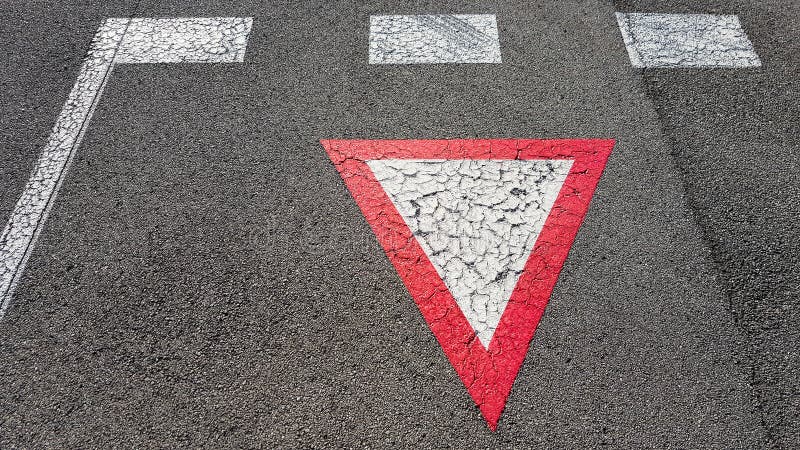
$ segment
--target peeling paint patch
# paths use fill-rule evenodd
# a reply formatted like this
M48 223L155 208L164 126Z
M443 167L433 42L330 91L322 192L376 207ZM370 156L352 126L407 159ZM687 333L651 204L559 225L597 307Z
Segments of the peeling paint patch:
M616 16L632 66L642 68L721 67L744 68L742 67L761 67L761 62L736 15L687 14L627 13L617 12Z
M243 58L252 22L251 18L181 18L175 19L111 18L104 21L96 34L79 72L77 80L67 99L19 200L16 204L0 237L0 319L8 307L27 260L43 227L65 175L86 130L115 64L122 63L195 62L240 62Z
M495 140L374 141L352 140L326 140L321 142L444 351L492 430L496 429L502 410L585 213L614 144L612 140L531 140L499 139Z
M409 64L444 63L502 63L496 20L494 15L483 14L479 15L386 15L370 16L369 64Z

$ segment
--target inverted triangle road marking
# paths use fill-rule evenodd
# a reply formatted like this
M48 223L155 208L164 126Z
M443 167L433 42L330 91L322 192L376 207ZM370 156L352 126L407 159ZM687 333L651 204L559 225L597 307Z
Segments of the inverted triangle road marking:
M527 350L612 149L614 140L504 140L373 141L357 140L327 140L322 143L424 317L491 429L495 429Z
M366 162L418 241L483 345L487 349L502 314L572 164L572 160L429 160L379 159Z

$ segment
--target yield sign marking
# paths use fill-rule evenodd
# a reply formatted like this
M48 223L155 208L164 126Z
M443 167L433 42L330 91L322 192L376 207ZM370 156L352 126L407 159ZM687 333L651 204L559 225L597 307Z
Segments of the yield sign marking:
M532 338L614 144L613 140L450 140L428 141L330 141L321 141L446 354L490 426L494 430Z

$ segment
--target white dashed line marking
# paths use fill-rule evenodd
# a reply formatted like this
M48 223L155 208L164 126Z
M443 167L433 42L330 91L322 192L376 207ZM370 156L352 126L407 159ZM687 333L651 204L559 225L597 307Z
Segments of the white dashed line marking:
M617 13L616 15L632 66L642 68L721 67L741 68L746 67L760 67L761 62L736 15L631 13Z
M501 63L501 55L495 15L392 15L370 16L369 64L415 64L438 63Z
M35 165L32 174L11 214L0 238L0 318L5 313L32 250L45 222L65 175L85 132L115 63L154 63L177 62L209 63L242 62L252 24L252 18L178 18L174 19L112 18L104 21L96 34L81 68L76 82Z
M380 159L367 163L429 258L483 345L487 349L519 278L572 165L573 160L439 160Z

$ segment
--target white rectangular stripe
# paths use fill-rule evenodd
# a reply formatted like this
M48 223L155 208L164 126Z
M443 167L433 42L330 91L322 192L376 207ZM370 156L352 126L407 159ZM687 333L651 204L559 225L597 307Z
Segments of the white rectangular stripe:
M130 20L116 58L115 63L226 63L243 61L249 35L252 25L252 18L238 17L213 17L209 18L180 18L158 19L148 18L118 19L114 20Z
M388 15L370 16L369 64L415 64L438 63L501 63L501 55L495 15L481 14L483 15Z
M621 13L617 12L616 16L632 65L641 68L723 67L759 67L761 62L736 15L688 14L632 13Z

